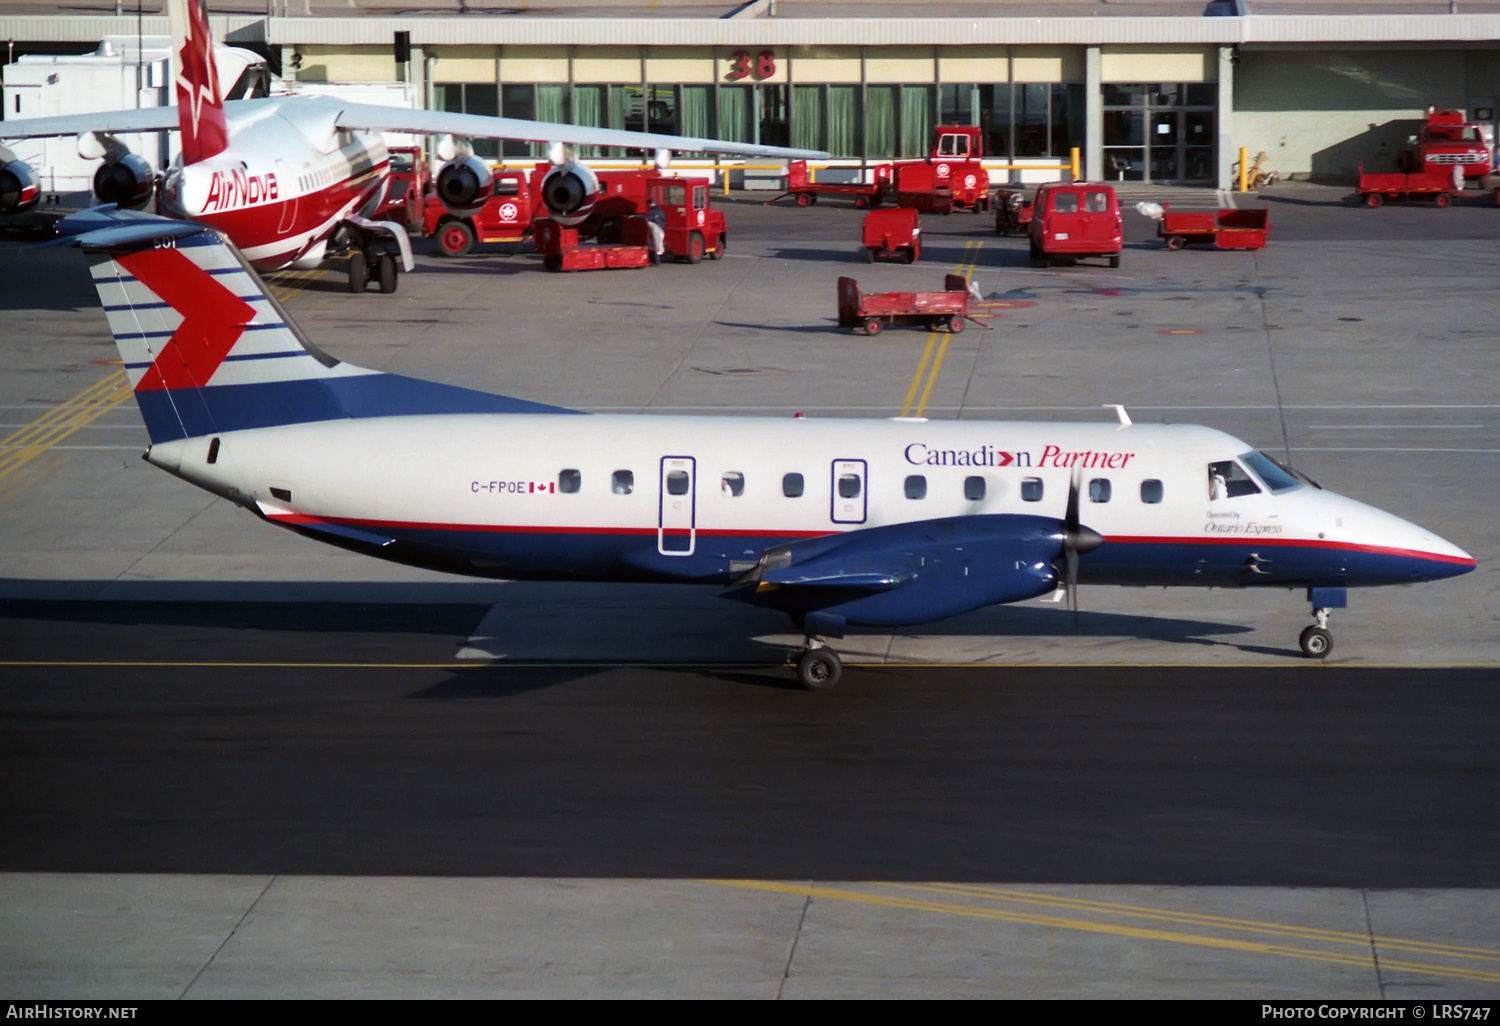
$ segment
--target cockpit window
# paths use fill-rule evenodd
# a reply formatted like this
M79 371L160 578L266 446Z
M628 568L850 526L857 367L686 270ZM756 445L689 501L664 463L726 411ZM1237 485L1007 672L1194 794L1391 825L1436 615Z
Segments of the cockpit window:
M1233 460L1210 462L1208 469L1209 499L1213 501L1236 498L1259 493L1261 489L1239 463Z
M1302 482L1294 474L1273 459L1258 451L1251 451L1243 454L1240 458L1269 489L1274 495L1301 486Z

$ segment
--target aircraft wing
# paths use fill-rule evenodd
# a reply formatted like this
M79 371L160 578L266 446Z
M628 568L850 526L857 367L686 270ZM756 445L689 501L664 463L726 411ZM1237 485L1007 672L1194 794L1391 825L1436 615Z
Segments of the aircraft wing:
M1061 577L1055 563L1063 554L1065 523L1047 517L1007 514L988 514L879 526L796 541L765 552L759 565L722 593L725 597L798 615L824 615L823 634L833 622L897 625L927 622L989 605L1032 598L1053 591Z
M711 139L668 135L479 115L356 104L342 105L336 120L337 128L353 130L380 130L419 134L506 139L547 143L551 142L639 149L665 149L677 152L707 152L786 159L825 159L827 152Z
M96 112L48 117L0 121L0 139L15 139L79 135L86 132L119 133L159 130L174 130L179 127L177 107L172 106L122 111Z

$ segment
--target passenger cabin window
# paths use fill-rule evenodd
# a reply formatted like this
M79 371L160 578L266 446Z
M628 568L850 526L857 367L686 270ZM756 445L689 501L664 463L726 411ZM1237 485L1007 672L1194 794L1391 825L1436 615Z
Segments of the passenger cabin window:
M559 472L558 483L558 491L564 493L578 493L581 486L581 475L578 469L565 469Z
M971 501L979 501L984 499L986 492L986 482L983 476L967 476L964 481L963 489L965 499Z
M925 498L927 491L927 481L924 475L910 475L905 478L904 489L906 498L913 500L920 500Z
M1158 504L1162 502L1164 493L1163 482L1157 479L1148 479L1141 483L1140 493L1141 501L1146 504Z
M686 495L689 489L690 479L688 473L683 470L671 470L667 475L666 480L667 492L671 495Z
M1095 503L1106 503L1110 501L1112 491L1110 479L1091 479L1089 483L1089 499Z
M1040 502L1043 497L1043 483L1040 478L1031 477L1021 480L1021 500L1028 502Z
M735 497L743 495L744 487L744 475L740 472L727 472L722 475L721 488L724 494Z
M853 474L841 474L838 479L837 489L840 497L850 499L859 497L861 490L861 479L859 475Z
M1212 462L1208 466L1208 483L1210 500L1230 499L1259 493L1261 489L1241 466L1234 460Z
M611 488L614 493L624 495L632 493L634 484L632 470L616 470L612 476Z
M789 473L783 476L782 488L784 496L791 498L801 497L804 493L804 482L803 475L799 473Z
M1078 209L1078 194L1070 192L1066 192L1055 195L1053 210L1058 213L1076 213Z

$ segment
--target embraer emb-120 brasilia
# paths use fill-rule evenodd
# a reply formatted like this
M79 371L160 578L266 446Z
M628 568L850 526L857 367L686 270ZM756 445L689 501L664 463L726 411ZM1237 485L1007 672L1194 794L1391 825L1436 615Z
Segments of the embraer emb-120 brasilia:
M684 582L721 585L726 597L786 612L809 638L797 670L806 687L830 685L840 673L839 657L821 641L854 626L899 627L1044 595L1079 583L1306 588L1317 621L1300 636L1305 654L1321 658L1331 650L1328 610L1345 606L1347 587L1430 581L1471 572L1475 559L1427 530L1318 486L1230 435L1200 426L1120 424L837 420L590 414L358 368L329 357L305 340L234 248L209 229L135 213L100 209L61 221L61 241L107 255L92 273L150 436L148 461L269 521L319 540L397 562L488 578Z
M567 148L582 145L655 151L660 164L674 151L810 159L828 156L820 151L476 115L348 103L331 96L283 95L224 101L214 65L207 18L200 0L167 0L173 35L175 106L0 121L0 140L79 135L80 155L104 158L93 182L98 202L142 210L156 195L160 211L215 227L236 244L257 270L317 267L326 257L346 256L351 291L363 292L372 279L384 293L396 290L398 267L412 270L410 243L402 225L370 219L386 196L391 165L381 131L468 138L498 138L546 143L553 166L543 180L540 196L551 217L567 226L588 218L600 191L596 175ZM494 173L485 161L455 145L437 176L436 191L447 207L460 215L476 213L490 199ZM145 160L125 149L110 133L179 130L181 154L159 184ZM0 215L27 212L41 201L33 170L20 160L0 160Z

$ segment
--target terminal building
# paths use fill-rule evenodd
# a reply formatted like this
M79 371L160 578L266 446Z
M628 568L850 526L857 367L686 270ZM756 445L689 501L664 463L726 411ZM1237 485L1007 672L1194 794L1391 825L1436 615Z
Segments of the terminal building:
M1230 187L1241 148L1280 176L1352 181L1359 164L1386 171L1429 107L1459 109L1494 135L1500 91L1500 3L1312 0L1091 0L889 3L872 0L755 0L741 4L681 0L233 0L209 3L218 38L257 52L294 88L402 86L409 102L438 109L822 149L850 173L888 159L926 155L938 123L978 125L996 181L1032 182L1063 177L1076 149L1085 177L1113 182ZM89 52L106 36L168 33L165 17L108 0L88 0L64 14L33 13L27 3L0 0L0 33L11 41L11 56ZM530 144L487 142L475 151L497 159L530 160L541 152ZM6 116L24 108L7 89Z

